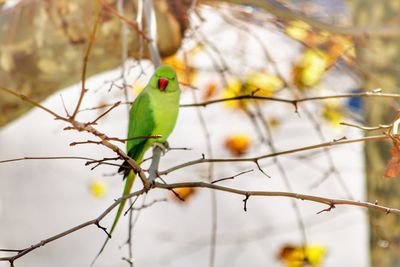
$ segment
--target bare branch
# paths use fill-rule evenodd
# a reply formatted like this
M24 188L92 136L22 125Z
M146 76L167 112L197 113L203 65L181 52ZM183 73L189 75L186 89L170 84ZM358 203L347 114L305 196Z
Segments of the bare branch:
M15 91L0 86L0 90L15 96L26 102L30 103L30 104L43 110L55 117L56 119L61 120L66 120L65 118L61 116L49 109L42 105L37 102L34 101L28 97Z
M74 119L79 110L82 101L85 93L86 91L86 75L89 56L90 54L96 38L97 29L99 22L100 24L101 15L100 17L101 12L98 1L95 1L95 22L94 22L91 34L85 54L83 60L83 66L81 78L82 82L81 90L79 98L77 104L73 113L70 119Z
M269 191L246 191L214 184L201 182L188 182L186 183L179 183L169 184L155 183L154 188L169 190L185 187L200 188L205 188L245 196L244 205L245 210L247 210L247 201L250 196L277 197L284 197L310 201L323 204L328 205L330 210L334 206L342 205L363 207L380 211L387 214L392 213L400 216L400 209L382 206L375 203L359 201L340 199L327 198L318 196L293 193L289 192ZM96 218L85 222L60 233L43 240L27 248L19 250L13 249L2 249L2 251L14 252L18 253L16 255L7 257L0 257L0 261L9 261L10 263L35 250L47 244L87 227L91 225L99 226L99 222L105 218L108 214L124 200L147 193L146 187L140 190L127 195L118 199L113 203L102 213ZM107 232L105 228L101 227L100 228Z
M216 99L197 103L187 104L182 104L181 107L197 107L199 106L204 107L209 105L223 102L243 100L247 99L251 99L269 101L291 104L295 106L299 103L304 102L320 100L325 100L341 98L364 97L374 97L385 98L400 99L400 94L385 93L375 92L371 91L373 92L353 93L337 94L333 95L321 96L308 97L293 99L273 97L258 96L254 94L249 94L233 97Z
M99 222L113 210L117 206L124 200L136 196L138 196L146 192L146 189L143 189L130 194L124 197L119 198L112 204L102 213L96 218L85 222L78 225L60 233L43 240L39 242L24 249L12 251L9 252L17 252L17 254L13 256L5 257L0 257L0 261L6 261L13 262L19 258L47 244L78 231L91 225L96 225L104 231L109 235L105 228L99 225Z
M188 187L203 188L207 188L215 190L246 196L253 196L276 197L284 197L297 199L310 201L327 205L330 207L333 205L337 206L342 205L354 206L363 207L376 210L387 213L392 213L400 216L400 209L396 208L391 208L383 206L373 203L360 201L341 199L327 198L318 196L302 194L288 192L268 191L247 191L203 182L188 182L186 183L182 183L166 184L156 183L154 187L156 188L165 189Z
M319 148L330 147L338 145L361 142L378 141L389 139L389 136L385 135L375 135L377 136L372 136L355 139L348 139L344 140L327 142L315 145L302 147L268 154L257 157L245 158L217 158L211 159L213 158L208 159L204 157L200 159L191 161L175 166L163 171L159 171L159 175L165 175L177 170L190 166L210 162L214 162L219 163L226 162L224 163L233 162L257 162L260 160L268 158L300 152L317 149Z

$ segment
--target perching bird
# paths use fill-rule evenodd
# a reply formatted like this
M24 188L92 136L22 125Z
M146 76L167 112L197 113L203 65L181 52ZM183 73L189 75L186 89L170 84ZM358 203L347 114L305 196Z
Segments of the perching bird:
M162 137L157 139L151 138L146 138L127 140L127 154L139 164L140 164L146 151L156 142L161 144L165 143L168 137L174 128L176 123L179 109L180 89L176 73L173 68L167 65L163 65L158 67L147 85L134 101L130 110L128 133L127 139L144 136L150 136L159 135ZM129 168L129 164L125 163L121 166L120 170L124 171L124 179L126 179L125 185L122 196L125 196L130 193L136 174ZM126 200L122 200L120 204L115 218L109 233L112 234L123 211ZM107 243L107 239L99 253L100 255Z

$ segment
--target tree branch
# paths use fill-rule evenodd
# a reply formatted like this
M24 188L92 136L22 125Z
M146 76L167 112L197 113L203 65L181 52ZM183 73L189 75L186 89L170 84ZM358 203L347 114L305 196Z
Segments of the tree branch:
M81 77L82 83L80 95L76 106L71 118L74 119L78 112L85 93L86 91L86 75L89 56L90 54L96 38L97 29L98 25L100 22L100 17L101 12L100 5L98 0L96 0L95 3L95 22L94 22L91 34L85 54L83 60L83 67Z
M246 191L204 182L188 182L186 183L179 183L169 184L155 183L153 188L168 190L172 190L178 188L188 187L197 188L206 188L219 191L245 196L246 200L245 205L250 196L277 197L284 197L309 201L328 205L328 208L323 211L330 211L332 207L342 205L355 206L378 210L387 214L392 213L400 216L400 209L382 206L375 203L342 199L326 198L317 196L287 192L273 191ZM148 191L144 188L118 199L96 218L85 222L41 241L24 249L19 250L15 249L3 249L0 251L12 252L16 252L16 255L7 257L0 257L0 261L8 261L12 264L16 260L29 253L47 244L87 227L91 225L99 226L99 222L103 220L108 214L124 200L141 195ZM106 228L100 227L104 230Z
M400 94L396 94L375 92L371 91L372 92L354 93L350 93L322 96L306 97L294 99L272 97L258 96L254 93L232 97L216 99L197 103L185 104L180 105L180 107L200 107L198 106L204 107L213 104L224 102L242 100L248 99L263 100L291 104L295 106L299 103L304 102L320 100L326 100L340 98L365 97L372 97L387 98L400 99Z
M242 158L212 158L208 159L203 157L200 159L187 162L170 168L165 170L158 173L160 175L166 175L174 171L193 165L211 162L219 163L224 162L226 163L231 162L257 162L260 160L268 158L300 152L321 148L352 143L362 142L379 141L385 140L391 138L386 135L375 135L377 136L372 136L355 139L343 139L335 141L327 142L319 144L281 151L279 152L262 155L258 157Z

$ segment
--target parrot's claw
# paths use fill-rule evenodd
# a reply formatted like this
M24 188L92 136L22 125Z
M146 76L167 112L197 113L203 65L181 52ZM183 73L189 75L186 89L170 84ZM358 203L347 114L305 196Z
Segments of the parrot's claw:
M150 184L154 184L155 183L155 179L159 177L158 170L154 168L151 168L147 171L149 172L148 181Z
M163 157L169 149L169 145L167 141L163 143L159 143L157 142L153 143L154 148L155 147L158 147L162 152Z

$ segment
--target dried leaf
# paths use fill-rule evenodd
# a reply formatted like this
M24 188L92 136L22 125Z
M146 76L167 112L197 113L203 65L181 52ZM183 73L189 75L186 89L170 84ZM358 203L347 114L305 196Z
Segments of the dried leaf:
M210 82L209 84L208 82L207 88L206 88L204 93L202 97L202 98L204 101L208 100L214 96L216 94L217 90L217 84L214 82Z
M394 144L392 148L391 149L391 158L388 162L387 167L386 165L385 177L392 178L400 176L400 150L399 146L395 144L395 141Z

